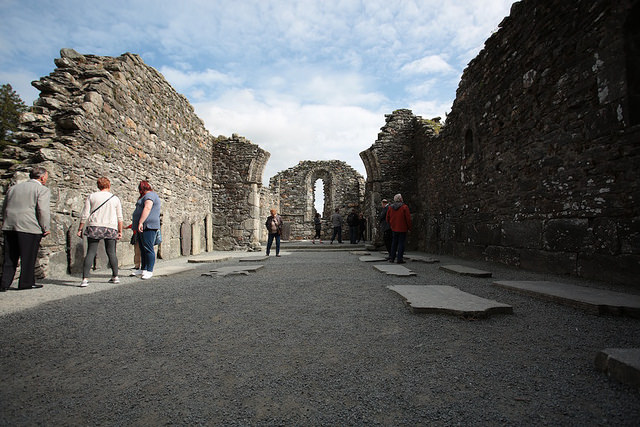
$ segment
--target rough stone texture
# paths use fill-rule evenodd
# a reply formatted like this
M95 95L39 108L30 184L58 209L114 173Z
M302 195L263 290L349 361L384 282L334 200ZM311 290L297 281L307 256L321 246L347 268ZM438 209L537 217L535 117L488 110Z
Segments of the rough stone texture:
M633 295L624 293L573 285L564 283L545 281L495 281L494 285L519 292L550 300L562 304L579 308L593 314L622 315L640 318L640 295Z
M601 351L596 355L595 362L596 368L604 372L609 376L623 383L640 388L640 349L636 348L609 348Z
M11 183L27 178L26 172L37 163L50 171L49 186L52 192L52 235L43 239L40 257L41 273L80 269L84 253L83 241L75 235L78 224L78 217L87 194L96 190L96 179L101 176L110 177L113 192L122 200L125 226L130 224L134 205L138 197L137 185L140 180L147 179L163 200L161 257L169 258L192 252L190 247L181 251L181 224L205 223L205 219L211 212L211 154L214 141L186 99L174 91L159 72L144 64L138 56L128 53L116 58L81 54L69 49L62 49L55 71L32 84L42 92L33 109L24 115L20 140L20 163L0 171L3 179L2 194ZM128 231L117 247L120 262L132 263L133 252ZM207 237L202 228L194 237L197 252ZM2 156L14 156L15 152L3 152Z
M263 172L270 154L244 138L233 133L232 138L218 137L213 148L213 181L212 185L213 201L213 221L214 235L219 236L218 247L224 250L259 247L260 233L264 227L261 212L261 207L268 202L262 200L261 184ZM269 196L265 194L264 199Z
M432 285L394 285L387 288L401 295L414 313L442 313L465 317L480 318L484 318L494 314L512 314L513 310L512 306L477 296L460 290L452 286Z
M311 238L316 233L313 220L316 211L314 204L315 197L314 188L316 181L321 180L324 187L324 207L321 213L322 221L322 237L326 239L331 237L332 227L330 218L335 208L339 208L345 222L343 226L343 239L345 235L346 218L353 208L361 212L365 189L363 177L354 169L343 161L333 160L329 161L301 161L296 166L280 172L270 179L271 200L276 203L271 206L264 204L263 223L271 207L275 207L285 221L287 238L293 240ZM262 223L263 234L266 241L266 229Z
M377 208L381 199L396 191L382 188L387 182L401 189L413 213L414 229L407 242L411 248L475 259L483 259L534 270L637 285L640 272L640 160L637 75L637 34L640 23L637 1L631 11L632 2L529 0L514 3L511 12L464 72L446 125L437 133L432 125L402 109L387 118L387 128L397 120L402 124L387 130L373 146L361 154L367 168L367 203ZM404 187L397 184L399 172L405 172ZM390 166L390 157L399 162Z

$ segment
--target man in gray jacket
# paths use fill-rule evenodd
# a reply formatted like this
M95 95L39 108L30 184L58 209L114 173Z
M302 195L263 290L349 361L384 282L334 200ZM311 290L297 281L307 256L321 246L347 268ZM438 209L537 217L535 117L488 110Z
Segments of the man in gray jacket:
M0 291L5 291L10 287L15 275L19 258L21 267L18 289L26 289L39 288L43 285L35 285L35 265L41 238L50 234L50 191L45 185L48 178L48 173L44 168L36 167L30 173L30 180L13 186L7 191L2 208L3 219L4 253L4 260L0 285Z

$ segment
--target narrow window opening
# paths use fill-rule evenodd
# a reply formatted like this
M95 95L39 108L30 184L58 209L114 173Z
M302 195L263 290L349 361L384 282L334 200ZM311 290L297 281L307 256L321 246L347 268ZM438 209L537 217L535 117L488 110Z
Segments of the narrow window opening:
M324 181L321 179L317 179L314 184L314 204L315 212L319 212L323 218L324 216L324 200L325 196L324 191Z

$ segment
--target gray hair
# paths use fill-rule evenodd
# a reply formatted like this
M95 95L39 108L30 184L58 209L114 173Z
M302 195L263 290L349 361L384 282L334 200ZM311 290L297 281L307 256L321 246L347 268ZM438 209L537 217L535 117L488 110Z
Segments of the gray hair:
M31 179L38 179L45 175L47 172L47 170L45 168L41 167L35 167L30 171L30 175L29 175Z
M394 202L403 202L403 199L401 194L399 193L394 196Z

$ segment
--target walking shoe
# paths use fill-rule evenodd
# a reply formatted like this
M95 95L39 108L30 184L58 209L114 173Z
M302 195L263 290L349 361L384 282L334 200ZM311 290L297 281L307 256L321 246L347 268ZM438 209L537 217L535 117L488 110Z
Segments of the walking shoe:
M116 276L114 277L113 277L107 282L115 284L119 284L120 282L119 278Z
M153 272L145 271L144 270L141 276L141 279L146 280L146 279L150 279L153 275Z
M142 274L143 272L143 270L138 269L134 269L130 274L130 276L138 276Z
M80 285L78 286L81 287L87 287L88 285L88 279L83 279Z

